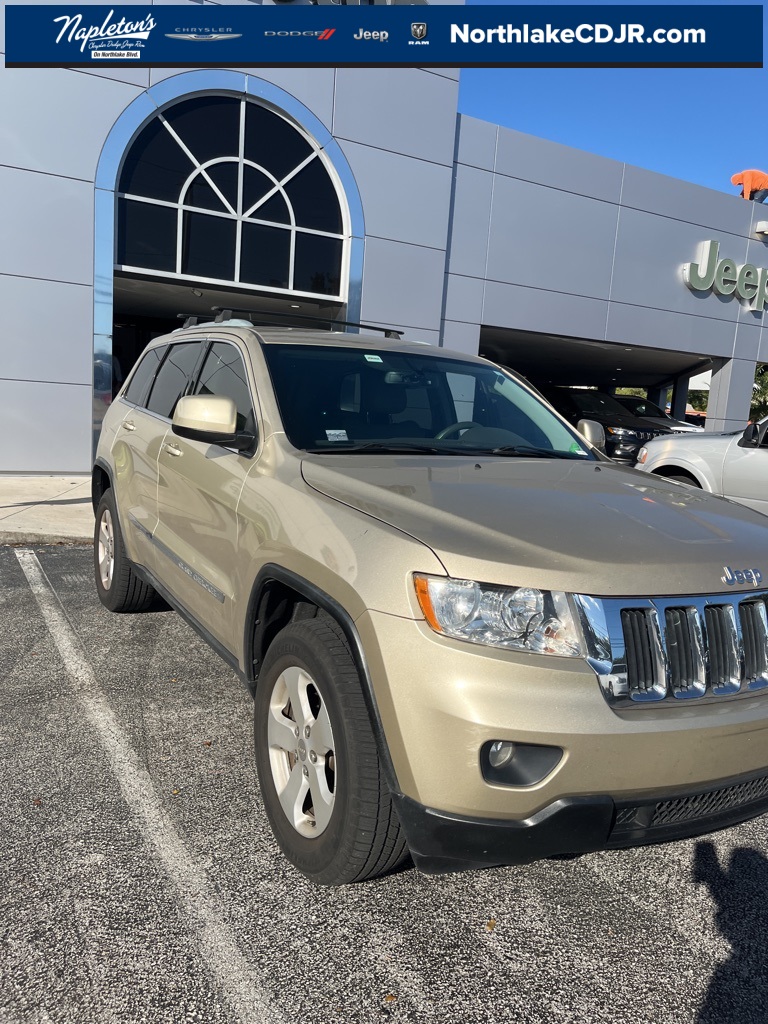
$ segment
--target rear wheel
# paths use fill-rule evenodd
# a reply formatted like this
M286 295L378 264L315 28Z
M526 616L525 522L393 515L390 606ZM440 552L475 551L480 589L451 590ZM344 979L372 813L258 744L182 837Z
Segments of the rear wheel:
M286 857L309 878L319 884L338 885L372 878L396 867L408 853L381 766L356 667L340 627L325 616L290 624L272 641L258 683L255 701L256 760L264 804L275 836Z
M112 612L139 612L147 610L152 604L156 596L154 589L139 578L127 557L119 524L112 490L108 489L103 494L96 511L96 522L94 536L94 564L96 589L102 603Z

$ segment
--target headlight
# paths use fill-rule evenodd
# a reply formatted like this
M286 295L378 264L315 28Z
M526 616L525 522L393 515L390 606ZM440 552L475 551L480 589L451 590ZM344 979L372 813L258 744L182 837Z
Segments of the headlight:
M648 456L648 451L646 447L642 447L639 451L636 460L637 464L644 464Z
M608 433L621 439L630 440L638 440L638 436L636 432L627 428L605 427L605 429Z
M437 632L458 639L480 644L522 651L571 657L579 657L583 650L566 593L545 591L527 587L515 588L501 588L470 581L416 574L414 578L419 604L429 625Z

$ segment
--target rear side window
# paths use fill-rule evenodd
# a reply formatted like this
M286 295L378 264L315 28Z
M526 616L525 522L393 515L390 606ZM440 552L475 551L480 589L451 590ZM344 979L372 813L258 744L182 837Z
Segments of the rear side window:
M151 379L154 375L159 364L166 350L165 347L152 349L144 354L139 363L123 396L126 400L135 404L141 405Z
M184 392L196 365L201 351L201 342L172 345L155 378L147 404L148 410L166 418L171 418L178 400Z
M217 341L212 346L206 358L194 394L228 397L234 401L237 409L237 430L255 433L255 421L250 390L242 357L240 353L233 345Z

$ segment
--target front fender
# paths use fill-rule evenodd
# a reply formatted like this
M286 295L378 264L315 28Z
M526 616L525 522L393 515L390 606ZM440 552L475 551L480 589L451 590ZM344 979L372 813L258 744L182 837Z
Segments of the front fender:
M711 468L702 459L695 457L688 458L680 456L662 456L653 459L649 458L645 467L646 471L663 477L680 470L692 476L703 490L716 494L722 494L721 489L717 486L717 482Z

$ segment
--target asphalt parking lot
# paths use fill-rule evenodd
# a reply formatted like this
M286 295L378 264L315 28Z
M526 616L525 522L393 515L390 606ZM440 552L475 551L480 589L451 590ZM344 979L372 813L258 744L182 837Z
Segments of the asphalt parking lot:
M316 889L279 856L264 816L253 765L250 699L234 675L173 612L112 616L98 603L91 578L90 551L84 547L0 548L0 599L3 703L0 718L0 1022L285 1022L291 1024L391 1021L502 1024L544 1022L747 1024L768 1020L768 817L699 840L458 875L427 877L411 869L377 881L340 889Z

